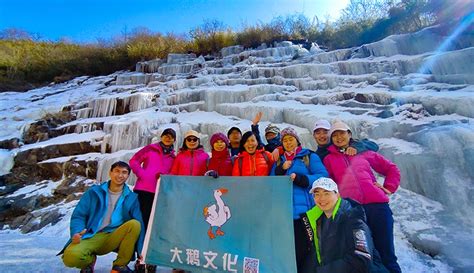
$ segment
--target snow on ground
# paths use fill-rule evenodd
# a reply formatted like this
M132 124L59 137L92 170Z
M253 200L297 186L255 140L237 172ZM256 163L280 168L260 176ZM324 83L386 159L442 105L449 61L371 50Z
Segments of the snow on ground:
M77 272L77 270L64 267L60 258L57 254L62 248L69 238L69 219L76 202L71 202L67 207L66 216L54 226L48 226L38 231L27 234L22 234L17 231L0 230L0 266L2 272ZM431 222L436 220L435 214L443 209L440 204L400 188L400 195L392 199L392 207L395 217L395 239L396 251L403 272L424 273L448 273L453 272L452 268L448 265L444 257L432 257L417 250L410 244L407 238L410 232L428 228ZM105 256L99 257L96 264L96 273L102 273L109 272L116 254L112 253ZM403 210L396 209L407 205L419 204L413 209ZM405 221L412 213L417 216L411 222ZM163 273L171 272L168 268L161 267L158 272ZM436 235L431 234L435 240ZM133 263L128 264L132 267Z

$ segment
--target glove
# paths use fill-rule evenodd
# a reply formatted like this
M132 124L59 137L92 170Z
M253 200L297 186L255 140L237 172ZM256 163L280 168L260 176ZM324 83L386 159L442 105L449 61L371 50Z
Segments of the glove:
M296 176L294 180L294 184L296 184L298 186L305 188L309 186L309 181L307 176L306 175L296 174Z
M210 170L206 172L205 175L206 176L210 176L214 178L218 178L219 176L217 172L218 171L212 170Z

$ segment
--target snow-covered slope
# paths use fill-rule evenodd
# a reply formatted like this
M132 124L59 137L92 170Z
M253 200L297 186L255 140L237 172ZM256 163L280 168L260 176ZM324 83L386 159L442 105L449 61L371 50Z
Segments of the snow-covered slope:
M402 190L393 196L392 208L396 219L397 251L405 272L473 272L474 264L469 246L473 244L474 211L472 207L474 184L474 42L471 36L460 34L443 53L436 50L450 34L446 27L435 27L412 34L392 36L375 43L356 48L325 52L314 49L308 51L299 46L286 42L265 48L246 50L239 46L223 49L220 58L209 60L191 55L172 54L167 60L157 60L138 64L136 72L118 72L104 77L81 77L64 84L52 85L23 93L7 92L0 95L0 175L0 216L2 228L33 232L26 235L0 233L2 244L15 244L16 240L31 242L30 238L37 238L40 242L59 225L65 228L70 211L83 190L96 180L104 180L111 164L118 159L127 160L141 147L152 142L165 127L174 127L178 133L177 144L181 145L184 131L195 129L203 134L203 143L208 150L208 138L215 132L225 132L232 126L238 126L244 131L250 129L250 121L260 110L264 113L260 127L262 131L270 121L281 127L292 126L299 132L304 147L316 148L311 133L315 120L322 118L330 120L341 119L348 123L357 138L370 137L381 146L380 152L396 163L402 171ZM7 264L9 259L0 258L0 263ZM66 241L67 232L61 236ZM135 177L128 181L133 185Z

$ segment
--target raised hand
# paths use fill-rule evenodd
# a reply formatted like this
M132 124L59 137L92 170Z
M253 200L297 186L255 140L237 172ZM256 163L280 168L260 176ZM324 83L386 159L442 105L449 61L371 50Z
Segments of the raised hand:
M260 122L262 115L263 117L263 113L262 112L258 112L252 121L253 126L254 125L256 125Z

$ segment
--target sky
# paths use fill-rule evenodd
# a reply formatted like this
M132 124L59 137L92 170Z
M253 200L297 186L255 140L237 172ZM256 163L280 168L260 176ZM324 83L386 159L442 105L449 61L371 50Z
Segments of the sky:
M99 38L110 38L132 30L137 27L146 27L155 32L168 33L188 33L191 28L201 25L205 19L216 19L235 30L240 29L244 24L254 25L258 22L268 23L276 16L302 13L309 18L316 16L321 19L329 18L336 19L341 11L350 0L185 0L112 0L0 0L0 31L7 28L18 28L31 33L39 34L42 39L49 40L57 40L64 38L77 42L95 42Z

